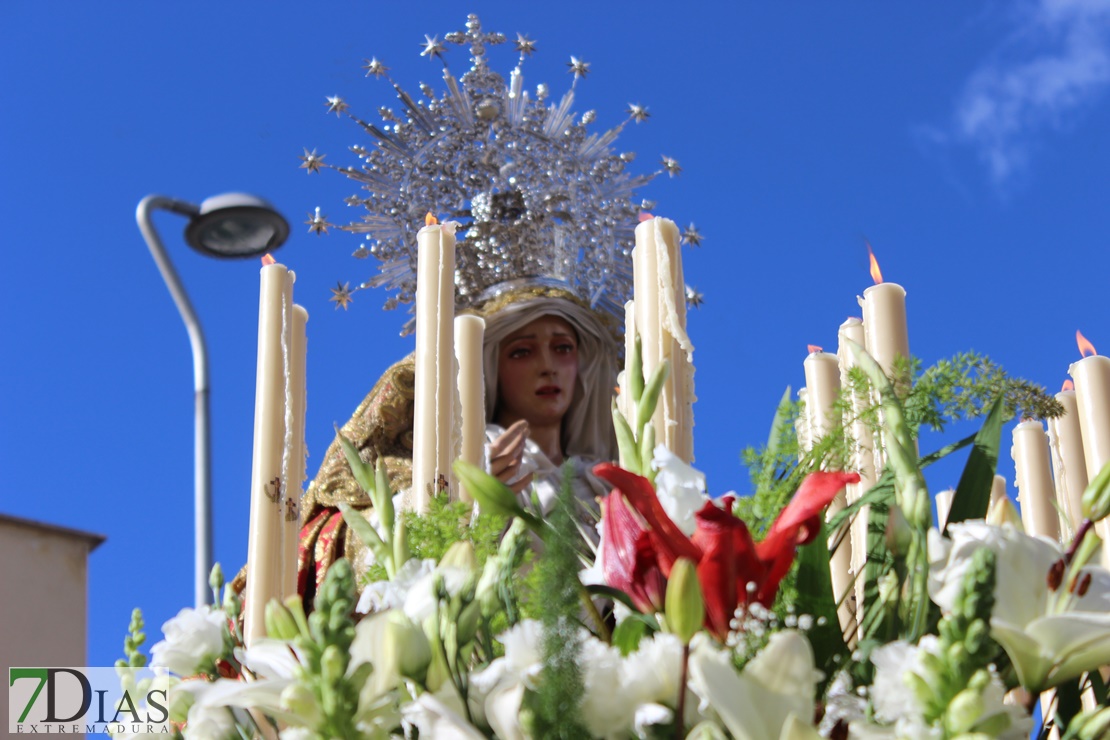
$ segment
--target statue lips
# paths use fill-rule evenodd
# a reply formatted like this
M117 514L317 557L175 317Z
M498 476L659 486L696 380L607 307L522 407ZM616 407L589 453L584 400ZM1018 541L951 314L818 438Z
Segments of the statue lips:
M541 387L536 391L536 395L542 397L556 397L561 394L562 391L560 387L555 385L546 385Z

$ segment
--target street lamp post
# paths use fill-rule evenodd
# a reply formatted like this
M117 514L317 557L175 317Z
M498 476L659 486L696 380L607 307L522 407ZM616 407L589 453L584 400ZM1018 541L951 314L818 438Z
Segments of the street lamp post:
M165 210L187 217L189 222L185 230L185 240L190 246L206 255L223 258L248 257L279 248L288 236L289 228L285 219L264 200L247 194L232 193L211 197L199 205L159 195L150 195L142 199L135 212L138 226L186 327L192 349L194 373L195 411L194 435L195 443L194 477L195 485L195 604L198 608L209 602L208 576L212 566L212 523L208 360L204 334L191 302L152 222L151 215L154 210Z

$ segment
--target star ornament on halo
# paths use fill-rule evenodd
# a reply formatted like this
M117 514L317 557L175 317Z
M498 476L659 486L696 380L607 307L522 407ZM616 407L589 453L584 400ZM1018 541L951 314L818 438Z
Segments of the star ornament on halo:
M386 75L390 68L386 66L375 57L373 57L368 60L363 60L366 62L363 68L366 70L366 77L372 76L379 78Z
M424 48L420 56L427 56L430 58L442 58L446 48L438 39L438 36L431 36L425 35Z
M528 37L526 34L517 33L517 39L514 43L516 50L524 56L529 56L536 51L536 42Z
M686 285L685 287L686 299L687 305L698 310L704 301L704 295L692 286Z
M331 289L333 295L328 301L334 302L336 311L340 308L347 310L353 299L351 293L349 282L345 283L337 283L337 287Z
M323 165L323 160L327 155L317 154L316 148L311 151L304 147L304 154L298 158L302 160L301 168L306 169L308 173L318 172Z
M669 177L673 177L681 172L682 169L677 160L671 157L666 156L662 156L661 160L663 168L667 173Z
M689 244L695 247L700 247L702 239L701 235L694 223L690 223L681 236L681 244Z
M316 207L315 213L309 213L309 219L303 223L309 226L309 232L317 235L326 234L329 227L334 226L326 220L326 216L322 216L320 207Z
M650 114L645 106L629 103L627 111L631 119L637 123L643 122L650 117Z
M571 61L567 63L570 72L573 73L576 79L581 78L585 78L589 71L590 63L583 61L572 55L570 59Z
M327 112L330 113L334 112L338 117L350 107L340 96L336 95L327 97L325 105L326 104L328 109Z

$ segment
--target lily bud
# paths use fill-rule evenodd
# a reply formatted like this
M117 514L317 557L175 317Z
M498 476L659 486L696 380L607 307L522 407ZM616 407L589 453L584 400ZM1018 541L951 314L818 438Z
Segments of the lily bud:
M1095 477L1089 484L1082 495L1081 502L1081 509L1084 517L1096 522L1106 517L1110 512L1110 461L1103 466Z
M500 605L500 601L497 589L499 584L502 559L500 555L494 555L487 558L480 578L477 584L475 597L480 606L482 615L489 618L495 613Z
M408 560L410 556L410 552L408 544L408 530L403 519L398 519L394 525L392 546L393 550L392 556L393 560L394 573L402 567Z
M280 640L289 641L298 636L299 632L298 626L293 616L287 608L275 599L265 605L264 620L267 636Z
M210 573L208 582L211 589L218 595L225 582L222 569L219 563L215 563Z
M527 519L528 515L521 506L512 490L494 476L475 466L462 460L457 460L453 466L454 472L465 488L479 503L483 511L496 513L509 517L519 517Z
M641 430L652 418L663 386L670 371L669 361L664 361L656 367L646 385L641 399L637 406L636 423L633 430Z
M439 563L439 567L453 567L462 569L469 572L477 569L477 561L473 545L470 541L464 540L460 540L451 545L441 559Z
M431 647L422 629L401 612L392 609L388 614L385 631L384 664L395 666L398 673L402 676L416 680L423 680L432 658Z
M705 610L703 598L694 562L688 558L680 557L675 561L667 584L665 602L665 614L668 627L684 644L688 644L694 635L701 629L705 619Z

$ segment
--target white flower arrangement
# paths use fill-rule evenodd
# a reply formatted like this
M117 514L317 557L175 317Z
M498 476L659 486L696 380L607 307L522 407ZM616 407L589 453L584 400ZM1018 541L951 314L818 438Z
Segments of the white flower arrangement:
M602 541L588 579L582 579L567 491L546 521L526 512L503 483L461 462L455 470L484 509L512 517L498 551L480 562L469 542L457 542L439 559L415 559L389 541L394 532L377 532L388 578L358 588L345 560L332 565L310 614L298 598L265 606L267 637L244 648L238 623L241 601L213 575L220 608L186 609L163 626L164 639L152 648L154 663L171 671L170 714L179 735L188 738L500 738L504 740L549 737L805 740L851 738L939 739L1027 738L1040 692L1055 690L1056 702L1045 701L1047 721L1066 740L1110 737L1110 703L1098 669L1110 663L1110 573L1090 561L1100 544L1092 523L1110 508L1110 465L1084 495L1086 518L1069 546L1024 534L1007 516L1001 524L966 518L938 531L920 505L924 490L918 464L903 454L876 488L888 493L872 500L874 522L888 509L886 538L875 538L874 570L851 632L841 633L828 579L828 551L820 527L822 511L853 474L816 472L807 478L758 543L728 502L710 501L703 476L660 447L643 460L637 448L622 450L631 471L603 464L594 471L614 488L603 508ZM538 537L544 546L530 565L544 579L536 618L523 617L516 605L521 550ZM816 609L806 615L775 597L795 557L812 590L796 597ZM130 664L142 663L140 623L127 642ZM988 490L968 507L986 511ZM893 428L889 439L909 439L905 428ZM888 413L886 425L903 424L898 413ZM390 509L384 518L406 526ZM641 429L624 438L635 445Z

